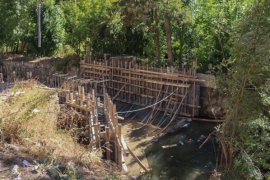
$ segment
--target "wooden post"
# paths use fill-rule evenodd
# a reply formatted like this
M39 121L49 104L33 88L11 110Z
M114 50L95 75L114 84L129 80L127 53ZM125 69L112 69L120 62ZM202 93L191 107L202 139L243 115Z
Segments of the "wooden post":
M75 104L79 104L79 96L78 92L75 92L74 96L75 94Z
M122 168L122 154L121 139L121 135L122 137L121 131L121 127L122 127L119 123L118 125L118 133L119 134L115 135L119 137L116 137L116 143L118 147L117 148L118 158L116 162L118 162L119 167Z
M80 100L85 101L85 89L83 85L81 88L81 93L82 97L81 95L82 99Z
M97 120L96 107L94 105L93 110L93 123L96 124L97 124Z
M56 87L59 87L59 77L60 76L56 75Z
M78 86L78 93L80 96L81 92L81 86Z
M105 135L106 139L105 137L106 141L106 156L107 160L110 160L110 134L109 127L105 127Z
M117 162L121 170L122 168L122 150L121 145L118 139L117 143L118 149L118 153L117 151L118 155L118 158Z
M117 138L115 138L114 141L114 151L115 161L119 166L119 144L117 142Z
M95 137L96 141L96 148L99 148L100 147L100 143L99 130L99 124L94 124L95 134L96 139Z
M121 131L122 125L120 124L118 124L118 134L117 134L119 141L121 141L121 137L122 135Z
M83 106L83 102L82 95L83 94L79 95L78 99L79 101L79 105L82 107Z
M193 89L192 102L193 100L192 105L193 105L192 112L192 117L196 116L195 115L195 105L196 91L196 84L194 80L193 87Z
M70 102L69 101L69 94L71 93L67 92L66 95L66 103Z
M87 108L90 108L91 106L91 98L89 93L87 96Z
M117 137L118 133L118 125L117 116L115 115L116 109L116 105L115 105L111 102L112 107L111 111L111 115L113 116L111 116L113 123L113 125L115 129L115 134Z
M96 139L97 143L97 148L100 148L100 135L101 137L100 130L100 123L98 123L97 126L97 135L98 135Z
M70 103L73 104L74 102L74 98L73 93L70 93L70 97L69 95L70 99Z
M16 72L14 70L12 76L12 81L15 82L16 78Z

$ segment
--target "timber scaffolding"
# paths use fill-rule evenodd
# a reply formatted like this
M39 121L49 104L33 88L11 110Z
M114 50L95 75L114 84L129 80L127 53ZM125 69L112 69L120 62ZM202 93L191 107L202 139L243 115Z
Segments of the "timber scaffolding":
M128 155L129 151L121 131L121 125L118 121L118 118L116 114L116 106L112 102L108 94L104 93L104 103L102 104L96 94L95 90L92 89L91 93L86 93L83 86L78 86L78 91L68 91L64 92L65 98L65 102L64 100L65 107L68 111L66 112L73 112L75 117L76 114L77 119L65 116L64 115L60 116L61 121L60 127L65 128L73 128L76 126L75 128L85 129L84 138L88 140L83 142L83 143L88 145L89 149L96 150L100 148L104 150L106 159L114 161L118 166L118 167L127 171L124 159L124 155Z
M104 88L112 98L115 100L136 105L147 107L151 107L153 111L156 110L161 111L170 116L177 114L177 116L194 117L198 115L199 105L199 94L200 87L199 82L201 82L196 75L196 70L192 68L180 70L170 67L163 68L165 67L158 68L138 65L138 59L132 56L108 57L104 56L104 58L93 58L81 61L80 65L81 77L90 81L100 83L93 83L99 94L103 94Z
M111 57L105 56L102 58L87 58L80 63L80 74L74 75L59 73L56 72L52 66L45 63L19 62L11 62L5 61L3 66L0 69L3 72L4 80L10 81L34 78L51 87L72 86L74 91L78 85L83 85L86 89L86 93L93 88L96 89L98 96L103 96L104 90L111 96L113 101L118 101L146 107L144 108L151 108L154 113L149 114L150 119L157 114L157 111L164 113L167 119L173 119L184 116L187 117L194 117L198 116L199 110L200 85L203 80L199 79L195 69L184 69L180 70L170 67L163 67L159 68L149 67L148 65L142 66L138 63L139 59L132 56ZM128 112L118 112L120 115ZM161 123L164 125L167 123Z

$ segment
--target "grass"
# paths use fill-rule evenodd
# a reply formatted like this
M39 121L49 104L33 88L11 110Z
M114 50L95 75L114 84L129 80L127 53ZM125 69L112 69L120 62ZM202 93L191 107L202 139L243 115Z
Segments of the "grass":
M42 88L36 81L27 81L25 82L16 83L13 89L11 89L9 94L16 94L10 97L4 102L0 102L0 136L1 138L0 142L3 144L7 143L14 144L21 146L32 156L37 159L48 159L50 163L60 162L68 164L73 163L86 167L92 172L98 171L97 177L110 174L110 171L115 170L100 159L100 151L91 152L83 146L75 142L69 132L57 129L57 121L60 108L57 99L57 93L54 91Z

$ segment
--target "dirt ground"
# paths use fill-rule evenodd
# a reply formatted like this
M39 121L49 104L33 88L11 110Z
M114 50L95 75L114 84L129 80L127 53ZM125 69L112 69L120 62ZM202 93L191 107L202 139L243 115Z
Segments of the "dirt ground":
M7 147L9 146L0 144L0 179L15 179L19 177L22 179L54 179L60 176L65 179L74 175L73 170L78 171L81 179L117 179L115 175L117 173L111 164L105 166L103 161L95 165L91 160L89 169L86 169L84 165L74 166L74 162L82 161L80 152L86 152L76 144L69 134L61 133L55 130L55 124L52 120L56 121L57 117L55 113L48 113L54 111L58 105L56 96L51 96L51 101L44 101L42 105L37 99L31 96L41 96L41 88L36 89L30 88L16 91L14 94L5 90L10 88L3 87L0 96L0 106L5 103L5 107L10 107L15 113L17 109L20 116L18 116L28 120L23 122L29 122L25 125L26 131L31 126L30 132L34 134L33 142L41 142L46 141L47 147L54 147L48 156L55 154L56 159L66 159L65 164L51 161L35 157L18 145ZM142 112L133 114L122 114L125 120L121 121L122 127L122 133L127 144L133 153L139 158L142 163L150 172L145 174L143 169L136 161L130 153L125 159L128 170L127 174L122 173L118 174L121 179L153 179L148 177L153 177L159 179L172 177L178 179L193 179L209 177L208 175L213 169L215 161L209 157L215 157L215 152L212 152L213 147L213 143L206 144L203 149L199 149L201 142L198 141L202 135L206 136L211 132L213 128L206 124L192 123L189 128L182 129L174 134L160 137L157 140L155 130L158 130L153 126L144 126L140 122L148 114L147 110ZM171 148L163 149L162 146L178 144L181 137L185 137L184 145L178 145ZM36 147L39 152L47 148L39 146L40 143L30 143L28 147ZM120 112L129 110L133 106L123 105L118 106ZM0 118L6 119L7 114L5 113ZM38 128L41 129L42 134L36 132ZM26 145L30 138L24 138ZM29 162L31 166L25 165L25 161ZM19 117L14 116L10 121ZM44 131L47 138L44 140ZM35 114L34 110L40 110ZM73 165L70 163L73 158ZM139 107L133 107L134 110ZM101 158L97 157L99 162ZM5 112L2 107L1 111ZM46 122L46 126L42 125ZM14 100L9 102L9 99ZM61 168L65 169L62 172Z
M129 147L133 152L140 160L146 168L150 170L149 165L147 159L145 155L145 151L144 150L151 144L154 137L153 134L149 134L149 132L151 132L155 130L154 128L148 126L142 127L143 125L137 122L133 121L128 121L124 123L123 128L123 134L125 138L126 142ZM139 165L133 157L130 154L126 157L125 158L126 164L128 168L128 174L134 177L137 177L143 174L144 172L143 168Z
M109 162L102 161L98 152L91 152L85 147L77 143L68 132L57 129L57 119L59 111L58 97L55 92L42 88L34 82L24 82L26 83L16 85L11 89L3 87L0 93L0 179L14 179L18 180L23 179L105 179L112 179L121 176L116 167Z
M47 180L51 179L46 170L42 165L33 165L30 162L33 162L32 158L26 153L18 152L20 151L19 149L21 148L13 146L13 148L9 147L8 150L1 149L0 152L0 179L4 180L9 179L15 179L19 177L26 180L38 179ZM32 165L28 165L32 167L27 167L23 164L27 162L28 162Z

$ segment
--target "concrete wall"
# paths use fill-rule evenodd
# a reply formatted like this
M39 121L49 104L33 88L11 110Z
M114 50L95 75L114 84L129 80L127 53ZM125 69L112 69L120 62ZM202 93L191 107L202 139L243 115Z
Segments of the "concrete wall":
M204 82L200 83L200 109L199 114L201 117L205 117L217 119L221 119L224 117L225 113L224 105L225 103L225 97L219 92L218 91L215 80L215 76L206 74L198 74L198 76L200 80L204 80Z

